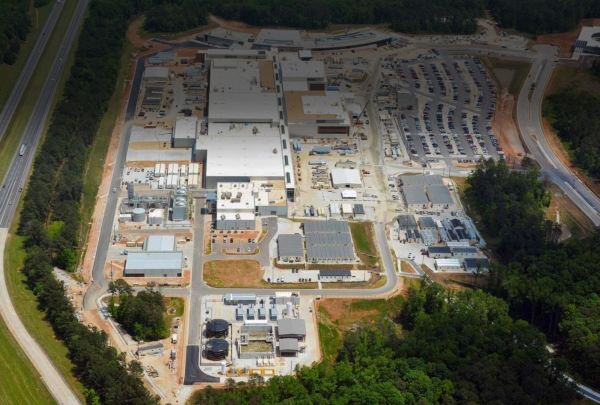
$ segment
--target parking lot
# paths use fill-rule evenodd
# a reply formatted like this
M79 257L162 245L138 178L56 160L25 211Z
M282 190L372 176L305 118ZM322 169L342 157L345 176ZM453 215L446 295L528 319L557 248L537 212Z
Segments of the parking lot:
M418 104L417 110L398 112L396 118L408 150L414 160L424 160L432 158L449 159L477 159L481 157L489 157L498 158L502 155L501 148L491 129L491 119L496 107L496 90L492 81L478 58L443 54L439 52L434 59L392 59L384 62L384 74L399 76L405 88L417 96Z

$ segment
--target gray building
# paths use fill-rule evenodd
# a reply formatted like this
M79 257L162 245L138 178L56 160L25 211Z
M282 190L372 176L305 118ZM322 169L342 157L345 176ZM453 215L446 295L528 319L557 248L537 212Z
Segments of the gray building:
M279 342L279 350L281 354L290 354L295 355L299 352L299 348L298 339L292 338L286 338L284 339L280 339Z
M448 258L452 256L452 251L450 247L444 246L430 246L429 248L428 246L428 251L429 257L434 258Z
M306 336L306 327L304 319L279 319L277 322L278 333L279 339L284 339L289 338L301 340L304 340Z
M305 235L307 258L307 262L342 263L347 263L354 262L356 259L349 225L347 221L308 221L303 224Z
M399 215L397 219L400 229L404 230L408 230L408 229L412 230L417 229L417 223L414 216L412 215Z
M256 220L231 220L217 219L216 224L216 229L223 230L256 230Z
M256 294L242 293L238 293L236 294L226 294L224 297L224 304L227 305L250 304L256 304Z
M437 209L445 209L454 207L454 201L447 187L443 185L428 185L426 188L429 199L431 203L432 208Z
M175 235L150 235L145 239L143 247L143 251L150 252L171 252L176 251L176 240Z
M437 230L437 226L433 218L429 217L419 217L418 221L421 229L422 230L428 229L433 230Z
M365 210L363 204L354 204L354 217L357 219L364 219L366 216Z
M431 246L437 244L439 240L437 230L427 229L425 229L421 231L421 238L423 243L427 246Z
M466 272L476 272L478 268L479 265L481 269L481 270L485 272L489 271L489 260L486 258L465 258L463 262L463 266Z
M346 221L307 221L303 223L303 225L305 234L312 233L349 233L350 231L349 223Z
M171 252L130 252L127 257L124 272L124 277L182 277L183 253L179 251Z
M150 355L156 354L164 352L164 348L163 344L159 342L160 343L153 343L138 347L137 353L139 356Z
M213 45L231 47L233 44L242 46L249 42L252 42L254 38L253 35L244 32L227 29L219 27L209 32L204 34L203 40L207 43Z
M399 177L400 185L419 185L423 186L432 185L443 185L443 181L441 176L437 175L404 175Z
M478 251L477 247L472 246L474 247L455 247L451 250L453 251L453 256L461 258L473 257L477 257Z
M352 279L351 270L319 270L319 279L322 281L347 281Z
M402 188L402 194L404 201L406 205L409 209L420 209L424 208L429 207L429 199L427 195L423 186L419 185L404 185Z
M318 262L335 263L349 263L355 260L354 250L353 250L352 246L340 246L326 245L322 246L316 245L307 245L307 261L314 263Z
M304 255L302 235L298 234L282 234L277 237L278 259L279 261L290 262L300 262L304 261Z

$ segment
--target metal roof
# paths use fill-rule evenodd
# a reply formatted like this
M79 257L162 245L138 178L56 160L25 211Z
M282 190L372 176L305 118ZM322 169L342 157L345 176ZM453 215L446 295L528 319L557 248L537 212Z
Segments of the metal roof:
M458 227L462 227L463 225L459 219L454 218L449 221L449 222L452 226L452 227L456 228Z
M306 235L306 242L307 246L312 245L351 245L352 241L351 237L349 233L310 233Z
M465 266L467 269L471 268L475 269L476 267L477 269L478 261L481 263L481 267L484 269L488 269L489 267L489 260L486 258L465 258L464 261Z
M279 348L281 352L290 352L288 351L298 352L299 350L298 339L286 338L284 339L280 339L279 342Z
M436 229L437 227L433 218L429 217L419 217L418 221L421 227L421 229L429 228Z
M278 248L278 257L303 257L304 255L302 237L300 234L282 234L278 236L277 244Z
M413 215L399 215L397 219L399 225L401 229L416 229L417 227L417 223Z
M354 259L354 252L352 246L338 246L326 245L322 246L316 245L307 245L307 256L309 261L313 260L322 259Z
M256 294L244 293L239 293L233 294L235 293L229 293L231 294L226 294L224 298L227 301L256 301Z
M431 246L429 247L428 248L428 252L431 254L451 254L452 252L450 248L451 247L443 246Z
M443 185L429 185L426 187L429 198L433 204L453 205L454 201L447 187Z
M354 204L354 214L356 215L365 214L365 212L363 204Z
M351 271L349 270L320 270L318 274L322 277L351 277Z
M466 254L472 253L470 254L476 254L478 251L477 247L456 247L454 248L453 249L453 253L455 254L459 253Z
M299 336L306 336L306 327L304 319L279 319L277 322L279 336L286 336L290 335Z
M362 182L359 170L357 169L333 168L331 171L331 175L332 181L334 185L347 185L345 184L353 185L357 185L361 186Z
M169 252L176 251L176 242L175 235L151 235L146 238L143 246L143 250L147 252Z
M156 269L173 270L182 270L183 253L180 251L176 252L129 252L125 265L125 274L140 271Z
M446 267L460 267L460 261L457 259L436 259L436 266L439 267L441 266Z
M255 220L222 220L218 219L216 222L216 229L230 229L251 230L255 230Z
M139 346L138 351L139 352L151 351L159 349L164 349L164 345L162 343L158 342L159 343L151 343L146 345L140 346L142 345Z
M402 187L402 192L405 200L408 205L424 205L429 203L429 200L423 186L419 185L406 185Z
M428 185L432 185L436 184L443 185L442 177L437 175L429 175L425 176L423 175L411 176L409 175L399 176L402 185L421 185L423 186Z
M350 229L349 225L347 221L308 221L303 223L304 225L304 230L305 234L312 233L349 233Z

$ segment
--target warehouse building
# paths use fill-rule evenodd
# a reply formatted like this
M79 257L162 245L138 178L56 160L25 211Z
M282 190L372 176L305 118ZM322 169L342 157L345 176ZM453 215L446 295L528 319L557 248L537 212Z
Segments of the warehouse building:
M483 272L489 272L489 267L490 261L486 258L465 258L463 262L464 270L467 272L477 272L479 267Z
M213 45L230 47L234 45L244 46L248 43L253 42L254 38L252 34L247 33L238 31L219 27L204 34L203 41L209 44Z
M162 354L164 351L164 347L162 343L158 342L156 343L152 343L138 346L137 352L138 356L152 355L157 354Z
M198 121L197 117L178 117L174 125L173 132L173 147L180 148L193 148L196 142L196 138L198 133Z
M434 258L450 258L452 255L452 251L450 247L446 246L432 246L428 247L428 253L429 257Z
M166 82L168 78L169 73L169 69L166 67L146 67L143 74L143 81L148 82Z
M436 259L435 262L435 267L436 271L451 272L457 272L462 271L462 267L459 260L457 259Z
M303 223L306 241L307 261L313 263L351 263L356 260L349 226L347 221L309 221Z
M398 215L398 225L402 230L407 231L405 230L410 229L412 230L417 229L417 221L416 221L414 216L412 215Z
M162 104L162 99L164 91L164 84L156 83L152 83L151 85L147 85L145 88L141 106L146 109L153 110L159 110Z
M300 351L298 341L298 339L286 338L279 340L279 351L281 355L288 356L293 355L291 356L296 356L299 351Z
M319 280L326 282L345 281L349 281L353 278L350 270L319 270Z
M182 277L183 255L182 251L166 252L152 252L144 251L142 252L129 252L125 265L124 274L125 277Z
M277 322L277 334L280 339L296 339L302 341L306 338L306 327L304 319L278 319Z
M429 229L430 230L437 230L437 226L433 218L429 217L419 217L418 221L420 226L420 229L423 230Z
M142 250L146 252L172 252L177 250L176 239L175 235L150 235L145 239Z
M333 187L337 189L342 188L359 188L363 186L359 170L357 169L333 168L331 171L331 176Z
M431 185L442 185L444 184L441 176L435 175L418 175L414 176L408 175L399 176L399 182L401 186L414 185L426 186Z
M420 185L404 185L402 188L402 194L405 205L410 209L421 209L429 207L429 200L424 188Z
M450 209L454 208L454 201L448 189L445 185L426 185L427 194L431 203L431 207L434 209Z
M290 134L293 136L315 138L348 137L351 125L350 118L345 106L345 102L343 97L339 91L285 91L285 102Z
M302 236L299 234L282 234L277 237L278 259L279 261L288 262L304 262L304 253Z
M436 244L440 241L439 240L438 234L436 230L429 229L425 229L421 231L421 237L422 241L425 246L431 246Z
M453 253L453 256L459 258L476 258L478 254L478 248L473 246L468 246L470 247L455 247L452 249Z
M311 233L350 233L350 229L348 221L307 221L303 223L305 235Z
M301 36L300 30L263 29L262 29L254 42L252 48L255 49L260 49L269 51L288 52L296 52L302 50L304 46Z
M326 91L327 81L324 65L322 61L307 61L295 60L290 57L285 61L281 61L281 72L284 91Z
M363 204L354 204L354 218L357 219L365 219L366 217L365 209Z

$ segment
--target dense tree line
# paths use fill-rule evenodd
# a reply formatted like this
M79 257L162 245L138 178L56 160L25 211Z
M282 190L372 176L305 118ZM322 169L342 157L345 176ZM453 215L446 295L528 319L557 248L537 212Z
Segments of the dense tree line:
M577 27L582 18L596 18L600 16L600 0L563 0L559 1L553 0L488 0L488 6L496 20L500 22L501 26L507 28L514 28L521 31L533 34L540 34L569 31Z
M469 34L475 32L477 26L475 18L483 16L485 0L376 0L372 1L362 0L303 0L299 1L279 0L206 0L207 7L210 12L222 18L237 20L256 26L286 26L304 29L324 29L330 24L389 24L392 29L403 32L411 33Z
M419 290L411 289L399 317L405 331L401 338L395 325L389 321L345 335L343 346L335 362L296 368L296 377L275 377L266 382L259 376L252 377L248 383L227 382L227 390L205 389L196 393L189 402L193 405L234 404L381 404L399 405L434 404L569 404L575 399L575 392L563 375L564 361L554 360L544 347L545 339L543 335L524 321L515 322L509 317L506 302L480 291L471 291L453 295L436 284L429 285L423 284Z
M124 280L120 279L110 283L109 289L113 294L109 303L108 309L111 314L135 339L139 341L143 340L147 341L163 339L168 336L168 328L164 316L166 312L166 307L161 293L151 287L134 295L131 288ZM117 306L115 303L115 294L118 294L119 301Z
M152 8L148 11L144 25L144 29L150 32L180 32L195 28L206 24L208 14L205 7L201 4L203 0L188 0L180 1L176 0L171 2L165 2Z
M575 162L588 171L593 177L600 177L600 98L588 91L570 91L566 89L546 98L543 104L543 112L552 126L557 132L562 141L567 143L569 147L573 152ZM599 68L598 63L593 67L593 72L597 72Z
M29 12L31 2L28 0L3 0L0 15L0 64L5 63L11 65L15 63L21 46L21 42L25 40L31 28L31 19Z
M511 171L504 161L495 162L491 159L481 163L467 181L470 186L467 191L469 202L479 214L489 236L499 239L498 252L506 260L512 260L531 254L540 255L546 242L550 238L553 230L552 223L545 220L544 207L549 205L551 201L551 194L547 189L547 180L540 177L539 171L534 169L522 174L516 171Z

